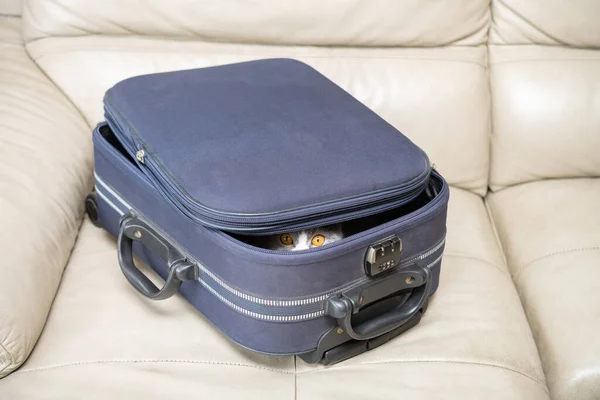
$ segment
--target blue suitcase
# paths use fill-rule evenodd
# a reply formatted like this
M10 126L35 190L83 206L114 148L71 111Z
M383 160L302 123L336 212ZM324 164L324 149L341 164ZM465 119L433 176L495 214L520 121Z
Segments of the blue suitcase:
M274 59L140 76L121 81L105 93L105 121L94 129L95 189L86 200L86 210L92 221L117 237L119 265L128 281L144 296L158 301L179 292L229 338L248 349L275 355L298 355L308 362L334 363L375 348L418 323L437 287L446 231L446 213L449 191L444 179L432 168L425 153L384 120L311 67L290 59ZM298 251L273 250L256 245L265 238L340 223L346 236L340 240ZM162 288L156 287L135 265L134 254L165 279Z

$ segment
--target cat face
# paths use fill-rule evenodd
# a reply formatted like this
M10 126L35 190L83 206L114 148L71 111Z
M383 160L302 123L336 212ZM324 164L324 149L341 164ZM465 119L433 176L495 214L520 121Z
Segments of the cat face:
M274 250L295 251L304 250L329 244L334 242L343 238L342 228L340 224L336 224L327 226L276 235L269 236L265 247Z

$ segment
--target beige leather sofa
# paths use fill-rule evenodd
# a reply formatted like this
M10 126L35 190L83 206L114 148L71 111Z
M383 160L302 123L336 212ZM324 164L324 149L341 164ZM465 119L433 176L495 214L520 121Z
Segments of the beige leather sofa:
M0 399L145 399L186 398L327 399L600 399L600 53L600 2L595 0L549 1L488 0L427 1L361 0L218 1L116 0L93 1L65 0L0 1L0 377ZM232 344L180 297L154 303L139 296L126 282L118 267L114 240L83 217L83 199L92 186L91 127L101 120L103 91L124 77L151 72L197 67L268 57L293 57L310 64L356 96L423 147L452 186L447 242L440 287L420 325L380 348L331 367L307 365L298 358L257 355Z

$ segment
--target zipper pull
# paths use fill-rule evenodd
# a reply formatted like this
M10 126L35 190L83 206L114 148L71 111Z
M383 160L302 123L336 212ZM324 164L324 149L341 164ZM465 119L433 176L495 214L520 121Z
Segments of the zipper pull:
M146 163L145 162L145 154L144 150L140 150L136 152L136 159L142 164Z

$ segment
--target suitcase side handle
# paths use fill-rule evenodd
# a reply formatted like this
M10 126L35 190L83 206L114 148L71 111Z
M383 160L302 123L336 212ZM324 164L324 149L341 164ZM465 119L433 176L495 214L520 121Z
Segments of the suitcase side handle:
M170 297L177 293L183 281L188 280L194 280L198 278L198 270L197 266L187 261L180 252L162 238L156 231L134 216L128 214L121 223L117 244L118 250L118 260L122 271L129 283L140 293L153 300L162 300ZM152 251L168 264L168 275L161 290L141 271L136 267L133 258L133 242L137 241Z
M426 306L431 286L431 273L427 267L415 266L409 269L399 271L381 281L373 283L366 287L355 289L351 291L329 299L326 306L326 311L328 315L336 319L339 326L351 338L357 340L369 340L385 334L401 327L413 319ZM352 315L358 313L360 308L369 305L368 297L380 298L376 293L390 287L397 287L396 294L408 288L412 289L405 302L391 310L354 326L352 322Z

